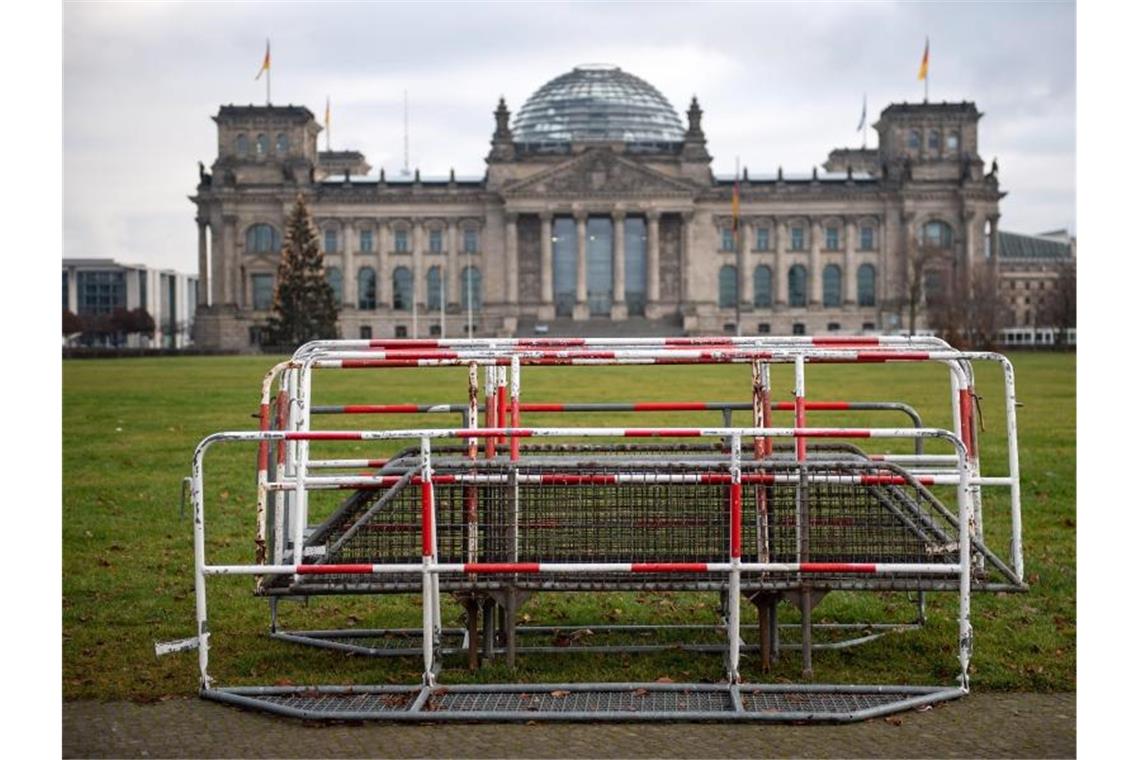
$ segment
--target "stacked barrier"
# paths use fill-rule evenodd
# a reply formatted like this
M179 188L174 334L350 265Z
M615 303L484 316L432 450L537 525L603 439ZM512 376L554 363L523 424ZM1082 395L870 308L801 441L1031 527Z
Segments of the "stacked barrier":
M972 590L1023 590L1014 381L1011 364L999 354L957 351L933 338L717 338L713 339L588 340L321 341L308 344L270 371L263 382L259 431L214 434L198 445L193 464L198 635L173 649L197 647L204 696L304 717L422 719L857 719L966 693L972 641L969 611ZM605 684L439 687L442 593L455 594L467 607L466 647L471 665L478 663L482 611L484 656L493 656L496 607L509 666L515 664L517 606L531 593L642 589L719 591L723 596L726 679L723 687ZM256 575L258 593L271 598L337 593L414 593L422 595L422 684L409 689L215 687L208 672L207 578L227 574ZM957 592L959 598L958 685L943 688L744 685L740 676L742 599L759 609L759 660L765 671L778 650L777 601L795 598L801 611L801 652L805 676L812 676L812 608L822 594L835 589ZM525 404L521 399L523 367L714 364L750 365L752 403L689 402ZM808 364L879 364L939 362L948 369L953 430L922 427L912 408L898 402L808 401L805 375ZM215 443L257 442L256 562L247 566L206 563L202 457ZM330 370L389 370L444 366L468 367L467 405L365 404L320 407L313 403L314 375ZM972 366L976 361L998 362L1004 371L1008 474L982 476ZM725 413L723 427L524 427L521 416L528 412L711 411ZM462 413L462 427L324 431L311 429L313 414L427 414ZM916 425L909 428L811 427L808 411L903 410ZM1009 489L1011 542L1005 558L990 550L984 542L982 491L994 487ZM406 448L385 460L318 458L337 441L405 442ZM331 517L310 525L307 497L320 489L351 493ZM772 364L791 364L796 376L793 402L773 400L769 373ZM880 454L847 442L878 439L910 441L914 454ZM517 696L545 691L574 697L536 710ZM954 454L925 454L923 441L948 441ZM794 413L793 427L777 427L771 416L783 406ZM929 488L954 486L954 504L944 505ZM727 413L744 407L750 424L733 427ZM280 635L313 643L316 636Z

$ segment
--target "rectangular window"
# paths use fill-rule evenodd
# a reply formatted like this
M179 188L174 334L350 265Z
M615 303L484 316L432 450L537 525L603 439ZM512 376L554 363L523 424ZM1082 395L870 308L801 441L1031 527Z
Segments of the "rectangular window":
M62 309L65 310L69 309L69 274L65 270L62 274Z
M723 326L723 332L727 335L734 335L736 331L736 323L725 323Z
M832 322L827 324L827 330L830 332L838 332L841 328L840 323Z
M253 308L260 311L266 311L272 308L274 291L274 275L270 274L253 274L251 277L251 284Z
M442 230L436 229L429 230L429 251L434 254L443 253L443 239Z
M77 305L79 314L110 314L115 308L126 308L126 291L125 274L121 271L81 271L77 273Z
M733 230L729 227L726 227L721 229L721 251L735 251L735 243Z
M861 227L860 232L860 249L865 251L874 249L874 228L866 225Z
M335 229L326 229L324 233L324 248L326 253L335 253L337 250L337 234Z
M407 327L403 325L397 325L395 328L395 338L406 338L408 335Z
M793 335L805 335L806 331L804 323L793 323Z
M825 239L826 249L830 251L835 251L839 249L839 231L837 227L827 227L825 234Z
M367 325L362 325L359 329L359 338L365 340L370 340L372 337L372 330L371 326Z
M863 331L875 331L875 323L871 322L864 322L862 326Z
M791 250L796 251L800 251L804 250L804 229L801 227L792 227L790 231L791 243Z
M148 309L147 276L147 272L141 269L138 273L139 297L138 308Z
M441 326L438 324L434 324L429 326L429 333L430 337L439 337L441 334Z
M471 254L477 253L479 248L478 241L478 230L468 228L464 230L463 237L464 253Z
M769 250L769 230L766 228L758 228L756 231L756 243L755 250L761 251L765 251Z
M366 253L371 253L373 250L373 231L370 229L361 230L360 239L360 251Z
M408 233L406 229L396 229L394 237L394 251L397 253L406 253L409 251L408 238Z
M758 323L757 334L770 334L771 330L770 323Z

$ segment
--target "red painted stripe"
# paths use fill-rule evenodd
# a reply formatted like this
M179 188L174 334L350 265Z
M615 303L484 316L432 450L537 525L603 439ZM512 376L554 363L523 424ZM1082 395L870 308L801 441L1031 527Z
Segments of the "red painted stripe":
M731 483L731 475L724 473L705 473L700 475L699 482L706 484L724 484Z
M283 430L286 426L287 422L288 404L287 393L283 390L279 390L277 400L277 430ZM284 465L286 456L286 446L279 444L277 447L277 455L276 460L278 465Z
M373 566L368 564L341 564L337 565L302 565L296 568L297 574L304 575L347 574L371 574L373 571Z
M517 396L513 396L511 402L511 427L516 429L520 427L520 415L519 400ZM510 440L510 457L511 461L518 461L519 457L519 448L520 442L517 436L512 436Z
M909 482L904 477L896 475L861 475L860 482L867 485L905 485Z
M968 457L972 459L974 454L973 449L973 430L972 395L969 389L959 389L960 425L963 439Z
M708 571L707 563L633 563L630 570L635 573L702 573Z
M929 352L881 351L856 351L856 361L861 362L913 361L919 361L929 359Z
M433 489L432 482L421 482L422 534L422 546L423 556L427 557L433 555Z
M540 483L554 485L613 484L617 483L617 476L601 474L595 475L563 474L554 473L540 475Z
M505 427L507 424L507 389L505 383L497 385L496 396L497 416L498 422L497 427ZM505 443L504 437L500 436L496 438L496 443Z
M362 434L359 432L347 431L312 431L308 432L288 432L284 435L286 440L362 440Z
M700 430L691 428L681 428L679 429L628 429L623 432L624 437L700 437Z
M416 413L421 411L420 405L414 404L377 404L373 405L365 404L359 404L355 405L346 405L341 407L342 413L349 414L373 414L396 413Z
M267 472L269 459L269 440L263 440L259 442L258 453L258 471L262 473ZM259 425L259 431L265 431L269 430L270 410L268 402L260 404Z
M540 567L539 563L468 563L463 565L465 573L472 574L477 573L488 574L521 573L535 573L540 572Z
M368 467L382 467L388 463L389 459L370 459L366 461Z
M803 563L799 565L800 571L806 573L874 573L877 565L868 563Z
M742 488L740 483L733 483L730 488L730 554L732 558L740 558L742 554Z

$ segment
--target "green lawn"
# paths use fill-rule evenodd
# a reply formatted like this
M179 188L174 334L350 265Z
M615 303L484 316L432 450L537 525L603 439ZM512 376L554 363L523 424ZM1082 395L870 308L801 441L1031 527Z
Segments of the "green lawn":
M179 490L196 443L211 431L253 429L261 379L273 357L199 357L63 362L63 689L65 698L150 698L193 693L198 683L194 653L154 658L153 642L190 636L195 625L190 517L179 518ZM1024 537L1029 594L974 596L975 652L971 684L987 690L1074 690L1076 666L1075 467L1075 359L1073 355L1017 354ZM222 683L416 683L420 667L416 658L376 659L349 656L267 640L267 604L251 596L251 578L211 580L212 673ZM748 368L743 366L658 368L531 368L524 375L524 400L745 400L749 394ZM924 630L889 636L869 645L815 656L815 677L822 682L948 683L956 673L956 596L940 593L928 603L929 624ZM498 665L470 675L459 657L447 660L443 682L483 680L718 680L723 672L719 656L674 652L646 655L572 654L522 657L513 676ZM904 400L918 407L929 426L950 426L946 371L930 365L857 366L808 366L808 396L815 399ZM522 608L526 619L558 625L714 620L717 599L711 594L630 594L542 595ZM210 562L252 562L254 448L247 443L215 446L206 463ZM465 398L465 369L330 372L317 376L315 403L460 402ZM320 598L282 606L283 622L290 627L417 626L420 599L410 597ZM900 594L833 594L816 610L816 620L906 619L913 609ZM988 474L1005 473L1001 381L995 366L977 368L984 413L983 460ZM719 424L718 414L615 415L607 421L615 425ZM986 498L986 532L992 549L1005 556L1002 515L1009 503L996 491ZM809 423L906 426L906 419L894 415L819 413ZM790 652L769 677L761 674L753 657L741 664L746 680L798 680L798 659ZM776 367L772 381L779 399L791 399L792 378L788 367ZM337 444L344 456L382 456L381 446ZM373 428L409 425L409 417L367 418ZM558 425L558 414L527 416L527 425ZM445 625L458 625L459 609L445 601ZM317 422L327 428L364 420L324 417ZM746 608L745 624L756 616Z

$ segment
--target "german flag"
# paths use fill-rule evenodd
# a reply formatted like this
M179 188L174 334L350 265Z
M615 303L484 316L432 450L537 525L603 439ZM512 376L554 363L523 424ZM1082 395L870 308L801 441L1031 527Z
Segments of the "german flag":
M923 57L922 58L918 75L918 80L922 81L927 79L930 52L929 39L927 36Z
M255 81L260 79L261 75L269 71L271 63L270 48L269 40L267 39L266 49L262 65L255 78Z

